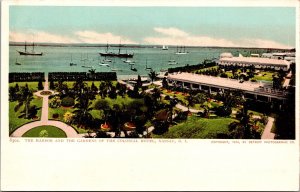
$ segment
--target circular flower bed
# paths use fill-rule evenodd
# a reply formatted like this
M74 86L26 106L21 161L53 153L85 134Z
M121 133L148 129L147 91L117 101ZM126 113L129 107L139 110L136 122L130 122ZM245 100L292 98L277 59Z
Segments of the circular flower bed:
M74 98L67 96L68 97L64 97L61 101L61 105L64 107L70 107L74 105L75 103L75 102Z
M39 94L44 95L51 95L53 93L50 91L43 91Z
M128 131L132 131L132 130L136 129L136 127L134 123L130 122L126 122L124 125L124 130Z

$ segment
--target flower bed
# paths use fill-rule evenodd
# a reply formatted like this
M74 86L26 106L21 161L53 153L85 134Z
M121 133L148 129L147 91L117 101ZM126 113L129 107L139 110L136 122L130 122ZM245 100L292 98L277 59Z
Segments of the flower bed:
M105 122L104 124L101 124L100 129L103 131L110 131L111 128L109 124Z
M51 95L53 93L50 91L43 91L39 94L44 95Z
M134 123L130 122L126 122L124 125L124 130L128 131L132 131L132 130L136 129L136 127Z

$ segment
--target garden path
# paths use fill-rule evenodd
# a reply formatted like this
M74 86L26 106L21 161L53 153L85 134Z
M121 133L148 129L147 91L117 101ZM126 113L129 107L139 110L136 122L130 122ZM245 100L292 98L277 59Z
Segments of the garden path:
M272 117L268 117L268 122L265 127L264 131L261 137L261 139L274 139L275 135L275 134L271 132L272 127L274 122L274 118Z
M80 137L80 136L74 129L74 128L60 121L48 120L48 110L49 106L48 103L49 99L49 95L41 95L41 93L42 91L37 91L39 92L34 93L35 95L43 98L42 111L41 116L41 120L29 123L22 126L15 130L10 136L13 137L20 137L28 131L36 127L40 126L49 125L57 127L64 131L66 133L67 137ZM44 85L44 89L43 91L50 91L52 93L50 94L55 94L55 92L51 90L48 89L48 79L46 76Z

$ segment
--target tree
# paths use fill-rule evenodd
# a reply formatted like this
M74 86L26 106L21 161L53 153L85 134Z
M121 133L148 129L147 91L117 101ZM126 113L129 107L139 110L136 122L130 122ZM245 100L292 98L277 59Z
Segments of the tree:
M18 92L20 90L19 87L18 83L16 83L15 88L16 92Z
M9 86L9 101L15 101L17 97L17 93L16 88L11 86L10 88Z
M51 89L49 90L54 90L55 88L54 82L51 78L50 83L49 87Z
M162 87L168 89L169 87L168 83L166 79L166 77L164 77L162 81Z
M14 110L17 111L24 105L24 114L25 118L27 118L28 120L29 116L30 103L33 99L33 96L32 91L30 91L27 84L26 83L25 87L22 87L17 97L18 104L15 106Z
M95 73L96 69L90 69L89 71L91 79L94 79L96 72Z
M79 97L83 94L84 90L85 87L86 89L87 84L81 79L83 78L78 78L73 85L73 89L76 95Z
M153 71L150 71L150 73L148 75L150 78L153 85L153 82L156 78L158 75L155 71L151 70Z
M99 86L99 93L102 99L106 97L107 93L107 90L106 83L102 81Z
M175 98L170 98L170 102L168 108L169 108L169 112L170 116L169 118L170 124L171 126L173 122L173 113L174 107L177 105L178 101L178 100L175 96Z
M112 86L109 92L109 94L108 94L111 99L116 99L117 98L116 87L114 86Z
M194 106L196 102L196 99L194 95L188 94L190 95L186 96L185 100L186 98L187 102L188 111L190 111L190 107Z
M43 90L44 88L41 78L38 83L38 90Z
M108 114L110 109L109 102L107 100L103 99L99 100L97 100L94 106L94 110L95 109L100 111L101 109L104 113L104 120L107 121Z
M95 85L94 82L92 82L91 89L91 90L95 95L98 91L98 89Z
M136 83L138 87L139 88L143 87L142 86L141 76L139 75L138 74L137 82Z
M80 97L77 99L78 103L76 103L74 107L76 108L73 113L75 114L73 119L75 124L76 123L82 126L86 127L85 126L90 123L90 122L93 118L93 117L90 112L93 108L89 107L90 103L89 102L89 98L88 94L82 94L81 97Z

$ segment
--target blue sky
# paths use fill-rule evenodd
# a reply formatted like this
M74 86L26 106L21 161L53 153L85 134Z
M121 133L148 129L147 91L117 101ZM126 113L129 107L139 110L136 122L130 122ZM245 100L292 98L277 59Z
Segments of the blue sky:
M66 7L62 6L58 7L48 6L10 6L10 41L26 41L68 43L118 43L121 38L122 43L182 45L219 46L274 47L295 47L295 8L289 7L275 7L271 8L263 7L258 8L252 7L183 7Z

